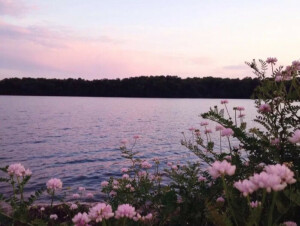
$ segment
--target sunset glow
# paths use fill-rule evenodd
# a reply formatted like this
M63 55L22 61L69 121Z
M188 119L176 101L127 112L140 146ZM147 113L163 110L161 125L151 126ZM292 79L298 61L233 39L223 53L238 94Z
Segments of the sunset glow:
M30 0L26 1L0 0L0 79L14 77L76 78L80 77L86 79L120 78L144 75L177 75L181 77L207 76L222 77L244 77L253 75L251 71L243 62L255 58L265 59L270 56L278 57L279 64L290 64L292 60L299 59L300 41L300 32L297 27L300 21L299 13L300 2L296 0L282 1L278 0L268 1L242 1L234 0L228 1L168 0L162 1L132 0L88 1L54 0L48 1Z

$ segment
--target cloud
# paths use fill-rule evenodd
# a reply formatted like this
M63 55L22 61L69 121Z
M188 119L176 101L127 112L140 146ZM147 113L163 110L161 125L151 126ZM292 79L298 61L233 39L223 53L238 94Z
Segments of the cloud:
M44 45L53 48L59 48L64 47L66 46L62 44L61 40L66 39L66 38L64 34L68 32L67 31L57 30L51 30L51 29L39 26L34 26L24 27L6 23L0 21L0 38L3 39L8 39L25 40L36 43L37 44Z
M7 15L17 17L22 16L32 9L34 8L30 6L29 6L22 0L0 0L0 15Z
M41 77L39 76L60 78L73 77L82 77L87 79L112 78L145 75L177 75L185 77L190 76L212 76L221 74L215 72L215 58L182 54L178 51L167 51L151 48L151 45L141 50L138 46L135 46L136 39L131 39L120 35L116 38L103 33L95 37L85 37L74 31L64 27L34 26L20 26L0 21L0 73L2 78L12 76L12 74L20 76ZM230 65L223 68L221 72L235 68ZM237 73L237 71L229 71L230 74ZM147 40L143 39L144 43L147 44Z

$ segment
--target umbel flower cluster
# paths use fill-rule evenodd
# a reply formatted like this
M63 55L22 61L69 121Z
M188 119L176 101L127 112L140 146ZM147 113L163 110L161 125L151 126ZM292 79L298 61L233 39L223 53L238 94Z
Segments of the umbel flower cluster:
M299 61L295 61L288 67L277 66L277 58L271 57L265 60L246 62L261 81L253 96L257 114L254 127L248 128L246 121L248 107L232 105L230 100L222 100L208 112L201 115L202 119L183 133L181 144L191 152L195 161L189 162L184 159L178 162L160 158L146 159L139 157L137 149L142 137L138 134L131 140L121 140L121 156L127 161L127 165L120 167L121 176L108 178L99 182L101 200L82 185L77 192L71 193L59 178L50 178L43 187L30 196L24 195L24 188L33 174L19 162L0 169L6 174L0 181L11 185L12 190L11 194L0 194L0 201L11 205L11 215L0 210L0 224L9 225L74 225L78 226L97 225L243 225L280 225L291 226L300 225L300 182L299 178L300 162L300 127L299 104L300 96ZM45 192L50 200L48 205L32 205ZM65 196L69 202L64 201Z

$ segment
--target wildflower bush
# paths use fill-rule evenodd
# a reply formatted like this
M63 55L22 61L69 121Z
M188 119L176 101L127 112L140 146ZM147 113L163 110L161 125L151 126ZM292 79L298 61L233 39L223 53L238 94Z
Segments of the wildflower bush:
M256 127L247 128L245 110L244 106L231 106L228 100L222 100L220 105L212 107L209 112L202 114L202 119L211 121L202 121L197 128L190 128L188 133L184 133L181 143L194 154L198 161L188 162L184 165L174 162L166 162L158 157L150 160L142 159L134 148L140 137L136 135L131 144L123 139L121 149L122 156L128 160L129 165L119 170L124 174L120 178L112 176L109 180L101 182L101 191L105 196L104 200L94 200L93 204L83 204L79 202L67 203L57 197L63 188L61 179L53 178L46 183L46 187L36 191L34 195L25 198L23 194L24 187L31 177L31 172L18 163L0 169L8 176L0 179L4 183L9 183L12 188L12 193L8 195L0 194L0 200L11 207L11 215L4 211L0 212L0 224L7 225L19 224L24 225L75 225L79 226L90 225L219 225L281 225L294 226L300 223L300 182L299 178L300 162L300 123L299 116L300 82L299 78L300 62L296 61L285 68L276 66L277 58L269 58L265 61L258 61L246 62L258 77L261 83L254 93L255 105L257 110ZM40 206L34 206L33 202L45 191L49 194L50 205L44 207ZM212 125L214 125L217 139L212 140ZM73 198L78 199L81 194L73 194ZM85 187L80 187L78 191L83 192ZM90 192L87 196L94 198ZM53 205L55 200L61 202Z

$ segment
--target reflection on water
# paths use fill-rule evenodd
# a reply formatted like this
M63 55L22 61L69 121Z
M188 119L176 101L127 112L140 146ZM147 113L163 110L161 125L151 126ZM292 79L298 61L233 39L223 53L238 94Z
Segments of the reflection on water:
M138 134L142 136L135 148L144 158L160 157L166 161L181 161L194 160L195 156L180 145L181 131L189 134L188 127L200 127L201 119L198 114L208 111L209 107L219 104L220 99L153 99L131 98L96 98L74 97L34 97L12 96L0 96L0 141L1 145L0 166L16 162L21 163L32 170L33 174L28 191L32 191L35 188L43 186L49 178L54 177L61 178L65 186L72 186L73 190L79 186L83 186L92 191L99 191L101 181L115 175L120 175L120 169L128 163L121 158L119 149L120 141L125 138L131 140L134 135ZM254 102L250 100L229 100L229 106L244 106L246 110L246 122L251 122L255 115ZM8 189L0 184L0 190Z

